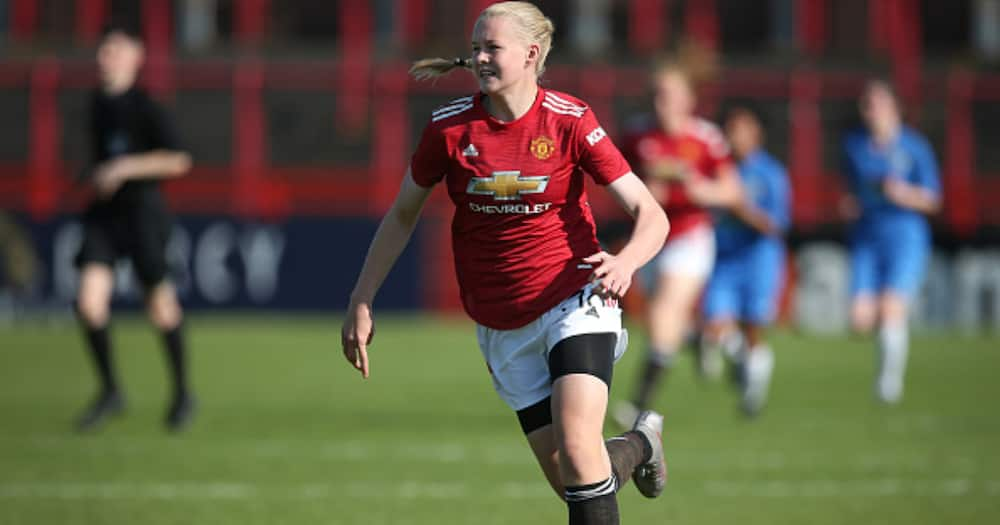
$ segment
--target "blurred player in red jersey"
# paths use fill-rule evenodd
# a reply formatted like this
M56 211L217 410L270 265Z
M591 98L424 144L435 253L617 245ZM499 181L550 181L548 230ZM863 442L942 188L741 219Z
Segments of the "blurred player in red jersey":
M535 6L526 2L500 2L482 11L472 31L471 59L429 59L416 62L410 72L418 79L438 77L460 67L470 69L478 80L479 92L447 103L432 113L395 201L375 234L352 296L341 334L346 359L367 378L369 374L368 346L373 337L372 300L409 238L434 184L443 182L455 207L452 229L454 254L463 305L476 324L479 343L499 396L513 409L549 483L568 504L569 523L618 523L617 491L630 475L646 497L659 496L667 478L661 443L662 417L652 412L641 414L630 431L604 442L602 434L613 364L627 346L617 299L629 289L634 271L653 257L661 247L669 228L664 212L605 133L591 110L578 99L537 85L551 44L553 25ZM618 254L601 252L584 187L585 172L613 195L636 220L631 239Z
M671 366L689 328L692 311L712 270L715 254L715 244L710 208L735 206L742 198L741 186L724 136L714 124L695 116L695 96L690 77L677 65L667 63L655 67L651 76L653 96L654 115L636 124L624 143L626 156L671 218L672 234L649 268L653 289L648 305L649 350L633 402L619 403L613 414L616 422L627 427L636 415L651 405L660 379Z

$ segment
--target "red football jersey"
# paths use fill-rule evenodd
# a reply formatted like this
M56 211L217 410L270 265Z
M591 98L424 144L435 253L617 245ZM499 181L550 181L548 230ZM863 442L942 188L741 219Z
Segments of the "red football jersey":
M482 104L482 94L457 99L435 110L410 163L414 182L427 188L443 179L456 209L452 224L453 250L463 306L470 316L483 326L506 330L521 327L533 321L584 286L593 272L581 259L599 251L595 225L585 192L584 172L604 186L631 171L627 163L590 110L582 101L566 94L540 88L535 101L527 113L515 121L503 123L490 116Z
M715 178L719 168L732 162L728 144L720 130L709 121L694 117L685 131L678 135L669 135L653 122L645 122L625 138L625 155L643 179L662 178L668 181L666 199L661 202L671 222L671 240L702 224L708 224L712 221L708 210L692 202L678 178L682 176L704 177Z

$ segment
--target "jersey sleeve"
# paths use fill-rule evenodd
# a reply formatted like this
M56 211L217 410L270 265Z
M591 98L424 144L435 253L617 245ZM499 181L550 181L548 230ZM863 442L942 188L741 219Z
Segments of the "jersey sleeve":
M938 166L932 149L929 143L925 140L921 138L914 139L914 166L917 184L936 195L940 195L941 191Z
M418 185L427 188L432 186L441 181L446 173L448 160L446 142L444 134L433 126L428 126L424 129L419 143L411 159L411 173L414 180Z
M574 141L577 152L577 161L582 169L589 174L599 185L608 185L632 170L622 154L601 126L592 111L588 108L578 122L575 131Z
M790 188L788 176L784 167L776 161L770 163L768 180L769 192L768 208L766 211L772 221L783 231L787 230L790 225Z
M732 154L728 143L722 132L715 126L710 124L706 124L706 129L703 138L706 148L707 154L707 161L711 172L706 175L713 176L720 168L733 165Z

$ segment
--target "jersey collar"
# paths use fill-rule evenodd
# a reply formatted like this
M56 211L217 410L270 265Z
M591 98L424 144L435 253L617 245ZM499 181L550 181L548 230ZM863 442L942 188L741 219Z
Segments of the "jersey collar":
M484 120L494 129L509 129L520 124L537 112L544 98L544 91L542 87L538 86L536 97L532 105L524 115L512 121L504 122L498 120L490 115L483 102L487 95L481 92L477 94L474 100L474 104L475 110L479 112Z

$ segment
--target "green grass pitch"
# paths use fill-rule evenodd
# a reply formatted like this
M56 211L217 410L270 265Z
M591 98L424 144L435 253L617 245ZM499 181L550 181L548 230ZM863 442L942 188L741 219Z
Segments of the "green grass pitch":
M167 388L159 342L149 326L137 319L121 319L113 325L117 359L128 402L128 413L92 435L72 434L69 422L94 393L94 383L77 329L71 325L48 327L30 324L0 329L0 524L443 524L565 523L564 508L544 483L512 415L494 394L477 348L471 322L414 317L381 317L372 354L372 378L363 382L339 354L339 319L192 316L188 323L194 381L200 401L199 417L185 435L166 435L161 428ZM748 422L737 415L734 393L724 384L703 384L695 379L689 356L682 360L657 402L666 415L666 447L671 476L666 493L658 500L644 500L630 484L620 496L623 523L674 524L1000 524L1000 342L995 336L915 335L907 395L901 407L880 407L872 397L873 345L860 339L803 337L783 330L772 337L778 359L770 406L758 421ZM617 367L613 399L629 394L642 353L642 340L634 330L632 347Z

